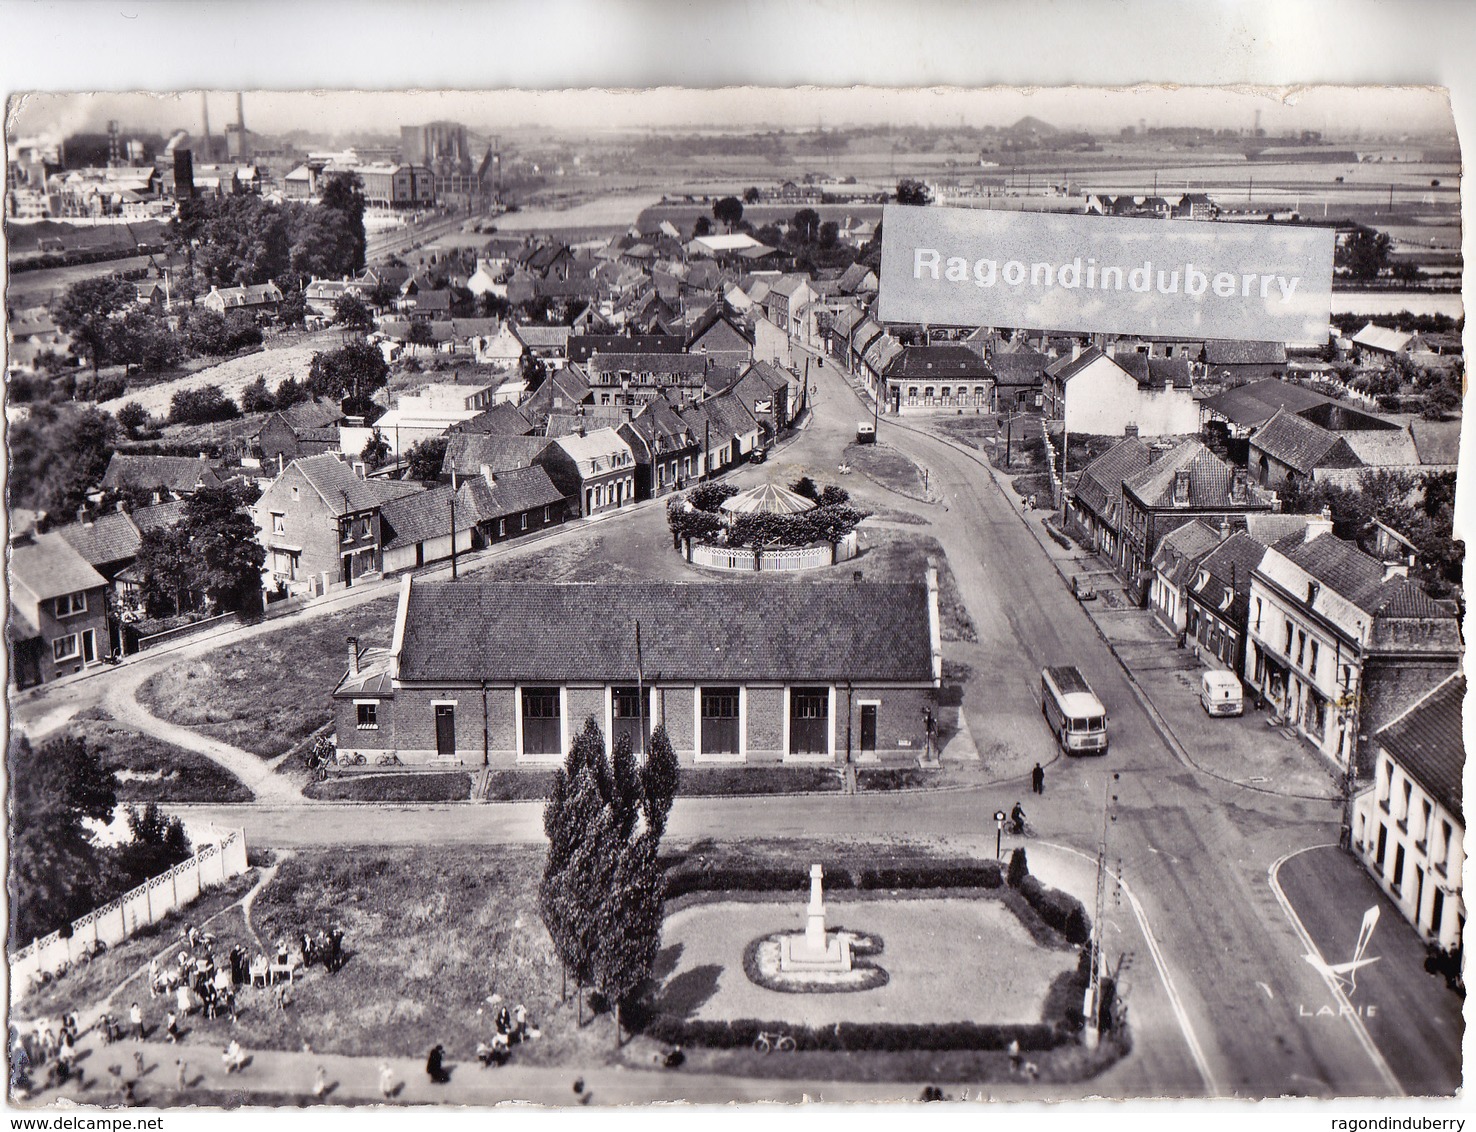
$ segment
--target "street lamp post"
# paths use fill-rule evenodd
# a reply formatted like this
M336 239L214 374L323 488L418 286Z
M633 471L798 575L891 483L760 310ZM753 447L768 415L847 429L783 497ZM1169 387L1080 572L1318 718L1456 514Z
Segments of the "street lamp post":
M997 810L994 815L997 827L996 846L996 860L1000 859L1002 851L1002 832L1006 814L1003 810Z

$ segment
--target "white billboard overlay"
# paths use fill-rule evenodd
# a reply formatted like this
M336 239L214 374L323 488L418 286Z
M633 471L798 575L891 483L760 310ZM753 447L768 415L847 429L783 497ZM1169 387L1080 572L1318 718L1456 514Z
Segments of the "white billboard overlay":
M1142 219L892 205L885 207L878 310L884 322L966 325L1313 344L1326 341L1329 323L1334 235L1332 229L1262 224Z

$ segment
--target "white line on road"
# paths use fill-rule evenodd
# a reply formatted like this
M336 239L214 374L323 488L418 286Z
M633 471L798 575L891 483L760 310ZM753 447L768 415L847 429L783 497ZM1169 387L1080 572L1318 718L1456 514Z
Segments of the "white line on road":
M1328 989L1340 1006L1340 1015L1346 1018L1354 1032L1355 1036L1394 1095L1402 1097L1406 1094L1399 1081L1371 1038L1336 979L1327 972L1325 959L1308 932L1279 884L1278 875L1280 867L1292 857L1314 849L1337 848L1331 844L1305 847L1286 854L1276 860L1268 869L1268 882L1285 915L1310 955L1315 955L1322 964L1321 976Z
M1191 1056L1211 1098L1222 1096L1221 1086L1214 1075L1175 986L1165 958L1150 926L1145 911L1130 887L1119 875L1108 868L1107 872L1128 898ZM1094 863L1096 858L1072 847L1048 842L1042 842Z

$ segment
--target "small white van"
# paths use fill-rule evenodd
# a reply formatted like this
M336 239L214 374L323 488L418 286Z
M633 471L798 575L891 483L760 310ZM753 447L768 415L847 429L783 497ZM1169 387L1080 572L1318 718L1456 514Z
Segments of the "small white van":
M1243 714L1243 690L1240 681L1233 672L1226 670L1210 670L1203 673L1200 698L1202 706L1208 715L1237 716Z

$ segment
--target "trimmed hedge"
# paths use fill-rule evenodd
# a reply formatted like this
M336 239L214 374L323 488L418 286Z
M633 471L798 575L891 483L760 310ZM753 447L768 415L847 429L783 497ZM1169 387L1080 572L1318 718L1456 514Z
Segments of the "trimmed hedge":
M1042 1023L1021 1024L951 1023L920 1024L843 1022L823 1027L797 1026L782 1022L750 1019L726 1020L682 1020L666 1014L638 1019L627 1007L626 1015L647 1036L662 1043L728 1049L750 1047L761 1032L786 1032L796 1040L797 1051L884 1052L968 1050L1003 1050L1016 1040L1021 1050L1048 1050L1066 1043L1070 1037L1062 1028Z
M953 861L943 860L868 866L827 866L824 883L828 890L921 890L951 888L1000 888L1004 882L1001 868L996 861ZM792 892L808 890L810 879L808 865L725 865L710 867L692 866L685 862L667 869L667 900L698 891Z
M1085 943L1090 937L1090 922L1080 901L1070 894L1045 886L1038 878L1027 874L1020 883L1017 889L1047 924L1063 934L1069 942L1079 945Z

